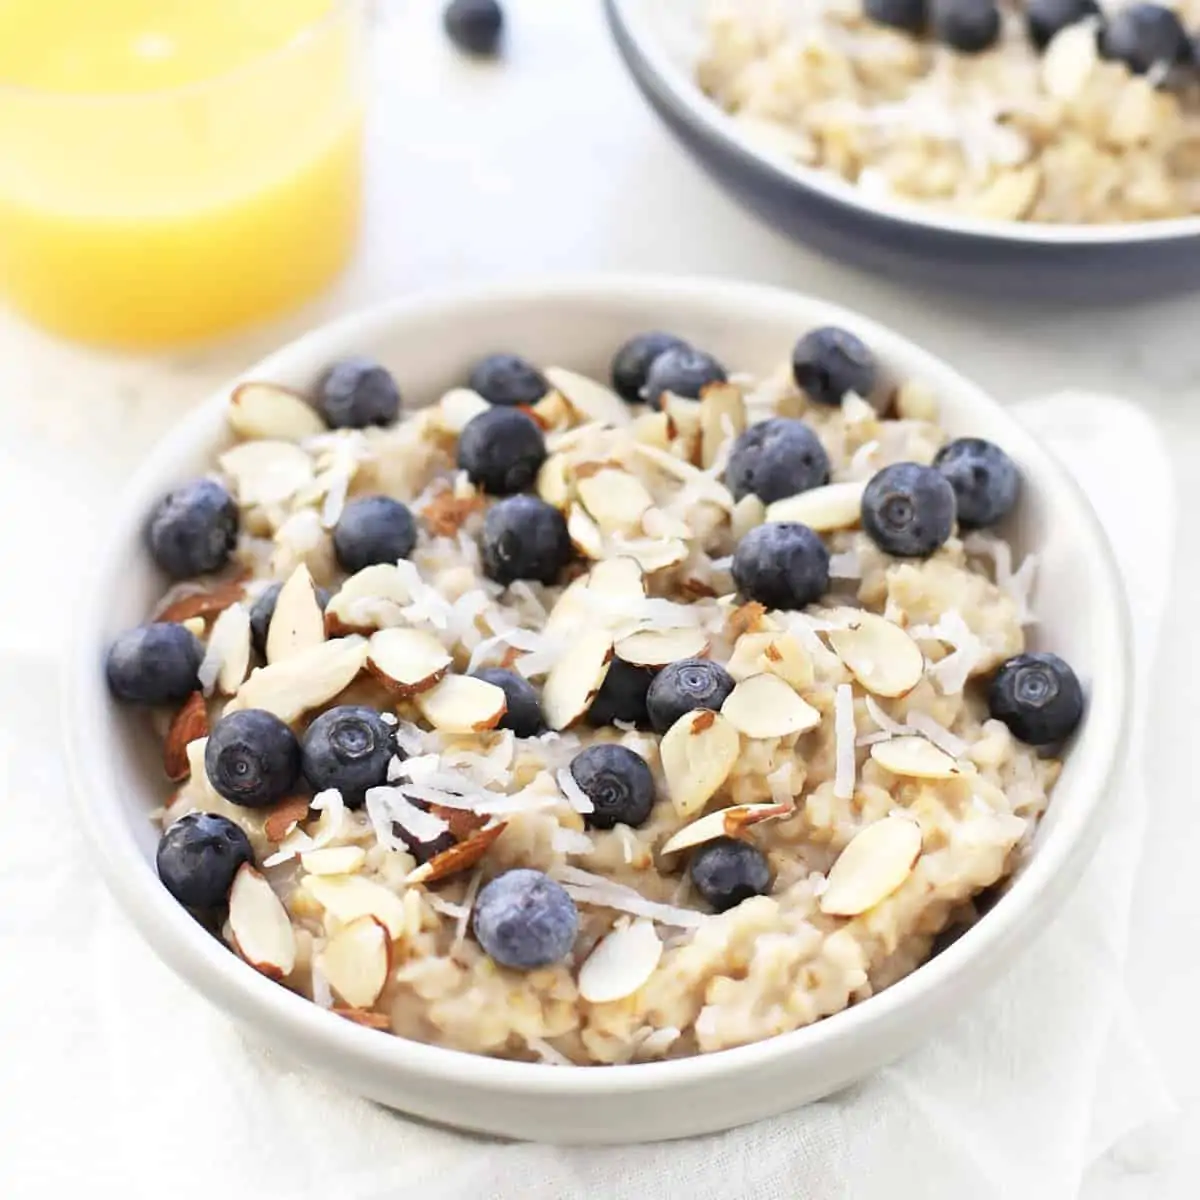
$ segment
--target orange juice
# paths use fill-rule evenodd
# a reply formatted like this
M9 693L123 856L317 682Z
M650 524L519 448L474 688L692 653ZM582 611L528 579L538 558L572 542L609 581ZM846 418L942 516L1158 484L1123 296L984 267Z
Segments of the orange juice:
M345 262L356 234L361 190L360 8L357 0L0 0L0 293L29 318L67 336L112 344L146 346L210 335L294 305L326 283Z

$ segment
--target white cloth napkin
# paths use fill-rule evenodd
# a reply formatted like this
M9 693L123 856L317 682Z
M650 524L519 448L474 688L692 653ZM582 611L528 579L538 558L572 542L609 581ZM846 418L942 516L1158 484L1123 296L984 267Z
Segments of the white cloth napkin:
M1144 1048L1122 986L1128 916L1147 814L1140 775L1142 728L1136 724L1120 800L1097 858L1061 915L1006 979L931 1042L899 1064L819 1104L727 1134L662 1145L588 1149L512 1144L455 1133L385 1111L268 1056L168 973L141 943L102 890L65 807L51 638L17 632L0 652L0 729L6 736L7 779L0 779L0 1195L33 1199L54 1194L118 1194L133 1200L287 1197L291 1200L420 1200L727 1199L772 1200L963 1200L1062 1200L1076 1195L1086 1167L1131 1131L1169 1115L1173 1109ZM1051 444L1089 493L1110 533L1128 583L1135 620L1139 712L1167 591L1172 532L1170 467L1155 430L1139 411L1120 400L1070 395L1023 403L1015 411ZM70 586L47 560L44 597ZM40 629L53 631L58 620L51 599Z

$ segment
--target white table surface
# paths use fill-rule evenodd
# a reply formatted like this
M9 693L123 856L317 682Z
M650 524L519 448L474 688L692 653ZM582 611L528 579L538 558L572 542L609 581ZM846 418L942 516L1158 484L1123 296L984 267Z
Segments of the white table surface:
M512 34L503 66L464 64L442 44L435 0L381 0L392 11L375 31L374 104L366 232L359 256L334 289L299 315L217 347L153 358L102 355L54 342L11 318L0 316L0 513L0 559L7 567L0 607L0 647L52 652L69 613L73 551L81 531L56 529L56 494L86 497L90 537L138 456L195 401L274 346L332 314L416 288L524 273L583 269L669 271L747 277L816 293L864 311L922 342L1006 400L1072 387L1120 394L1143 403L1167 436L1183 492L1200 471L1200 290L1196 297L1114 310L1068 311L918 292L800 250L745 214L712 187L659 126L622 71L593 0L508 0ZM1133 917L1130 984L1133 1001L1182 1112L1178 1127L1144 1137L1094 1167L1083 1194L1089 1200L1190 1197L1200 1192L1200 1144L1185 1131L1200 1124L1200 967L1192 968L1189 988L1163 991L1154 966L1164 958L1195 959L1200 936L1200 800L1195 820L1171 838L1153 838ZM1147 772L1151 793L1195 788L1193 718L1198 706L1192 680L1200 669L1200 526L1181 496L1176 581L1156 672ZM13 586L19 578L42 581L38 620L29 621L28 597ZM3 711L0 727L19 736L20 712ZM80 1162L79 1184L94 1181L96 1164ZM29 509L33 487L48 499L36 517Z

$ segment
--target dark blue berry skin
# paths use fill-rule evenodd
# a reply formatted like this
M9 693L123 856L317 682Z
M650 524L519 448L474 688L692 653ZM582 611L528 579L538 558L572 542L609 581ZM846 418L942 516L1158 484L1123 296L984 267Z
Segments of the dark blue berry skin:
M839 405L847 392L853 392L865 399L871 397L877 382L877 366L873 353L856 335L837 327L827 326L813 330L800 338L793 349L792 360L793 376L797 384L813 402L829 406Z
M164 496L152 513L146 531L146 538L152 558L165 573L175 579L183 579L218 571L226 564L237 542L239 519L237 505L227 490L215 480L199 479L183 485Z
M550 584L556 582L562 569L571 560L572 548L565 520L556 508L533 496L518 494L492 505L485 517L482 538L481 556L485 576L505 586L517 580L530 580Z
M699 398L703 389L710 384L726 382L727 374L723 366L711 355L682 344L668 349L654 358L649 367L642 397L653 408L660 408L662 393L667 392L683 398Z
M374 564L396 562L409 556L416 544L417 528L412 513L403 503L386 496L374 495L354 499L346 504L334 530L333 543L338 562L346 572L352 574Z
M594 812L584 814L584 821L590 828L609 829L620 823L636 828L641 826L648 818L655 802L655 782L649 767L643 758L625 746L611 743L599 743L588 747L575 756L570 765L570 772L582 791L594 804Z
M946 477L937 469L913 463L897 463L881 469L869 482L863 496L861 514L863 528L878 547L886 553L899 557L927 558L943 545L953 532L956 510L955 491Z
M1192 57L1192 48L1185 29L1174 12L1158 4L1140 3L1121 9L1105 22L1099 37L1099 51L1104 58L1123 62L1134 74L1145 74L1157 64L1173 67L1188 62Z
M495 55L499 48L503 30L503 12L497 0L451 0L444 11L443 20L444 27L452 43L460 50L471 55L483 57Z
M771 871L765 855L752 844L732 838L724 837L705 844L693 854L690 864L691 879L700 895L718 912L724 912L753 896L766 894L771 885Z
M801 420L787 418L773 418L754 424L737 438L731 452L725 474L725 481L737 501L752 493L767 504L828 483L830 472L829 459L816 433Z
M362 357L352 357L335 363L324 375L318 387L317 406L330 428L361 428L390 425L398 419L401 406L401 394L395 379L387 369L374 360Z
M923 32L927 21L927 0L864 0L864 13L874 23L916 34Z
M364 804L366 790L386 783L389 763L399 753L394 738L394 730L374 709L356 705L340 705L320 714L307 728L301 744L301 771L314 793L333 788L337 789L348 807L357 808Z
M1063 742L1074 732L1082 717L1084 705L1083 695L1079 680L1070 666L1056 655L1049 653L1026 653L1011 658L1001 665L990 682L987 699L990 715L1003 722L1019 740L1033 746L1052 746Z
M532 485L547 454L544 437L536 422L526 413L516 409L499 407L481 413L470 420L460 434L456 464L469 475L471 482L491 495L506 496L524 491Z
M614 724L618 720L644 728L648 723L647 694L655 675L654 671L614 658L599 690L585 716L587 723L595 728Z
M996 444L978 438L961 438L947 444L936 455L933 465L947 480L955 492L957 520L963 529L975 529L992 525L1003 519L1015 506L1020 488L1020 475L1011 458Z
M1001 28L1000 12L994 0L930 0L930 18L934 34L942 43L962 53L972 54L981 52L996 44Z
M253 646L260 655L265 657L267 634L283 582L275 582L265 589L254 602L250 611L250 623ZM331 597L328 590L318 586L315 590L317 600L321 610L325 610Z
M472 927L479 944L492 959L501 965L519 970L532 970L559 962L571 952L578 929L578 912L572 899L559 884L540 871L529 869L514 869L496 877L479 892L473 909Z
M476 677L501 688L505 694L507 705L506 711L499 723L498 728L511 730L517 737L532 737L544 732L546 727L537 692L525 678L515 671L497 667L482 667L473 673Z
M236 823L221 815L193 811L170 825L161 836L156 855L157 872L166 889L181 904L194 910L209 911L222 907L226 902L237 871L243 863L253 863L254 855L248 836Z
M537 368L518 355L498 354L487 357L476 364L470 373L469 386L490 403L502 407L531 406L542 398L550 388L548 382Z
M199 688L197 672L204 655L204 647L195 636L181 625L172 623L150 623L122 633L114 640L107 654L106 673L110 690L120 700L137 704L158 705L181 702Z
M268 807L295 791L299 779L301 760L300 745L291 729L271 713L258 709L243 709L221 717L211 732L205 750L205 770L215 790L232 803L255 809Z
M684 715L696 709L706 709L718 711L735 686L735 681L721 665L704 658L690 658L667 665L654 679L647 694L647 711L652 728L659 733L664 733Z
M1095 0L1028 0L1025 9L1026 26L1030 39L1039 50L1043 50L1057 33L1089 17L1098 16L1101 11Z
M744 597L773 609L800 610L819 599L828 590L830 557L827 549L818 535L806 525L794 522L772 522L755 527L740 540L733 557L732 573L735 584Z
M628 340L619 348L612 361L611 376L614 389L623 399L632 404L642 402L650 367L658 356L671 349L687 349L687 343L677 336L662 331L654 331L636 335Z

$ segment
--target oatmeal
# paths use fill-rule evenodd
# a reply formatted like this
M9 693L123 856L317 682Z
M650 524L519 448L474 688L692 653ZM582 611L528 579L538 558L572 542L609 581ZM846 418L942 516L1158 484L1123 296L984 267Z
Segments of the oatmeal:
M106 664L113 694L146 708L162 743L164 799L157 867L164 886L251 966L344 1018L397 1035L478 1053L563 1064L624 1063L716 1051L798 1028L865 999L922 964L942 929L970 923L973 899L1016 869L1060 768L1054 755L1081 718L1083 699L1072 669L1052 654L1025 651L1032 562L1014 569L1008 544L992 529L1021 501L1018 469L999 446L942 432L935 397L919 380L892 379L858 337L826 327L804 333L779 371L752 379L666 333L636 336L615 355L612 388L572 371L498 355L477 365L467 385L406 413L391 373L361 358L335 364L310 399L269 383L242 384L229 400L229 436L208 478L181 484L149 514L147 549L173 584L147 623L116 638Z

